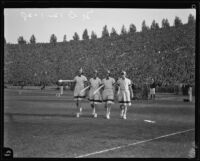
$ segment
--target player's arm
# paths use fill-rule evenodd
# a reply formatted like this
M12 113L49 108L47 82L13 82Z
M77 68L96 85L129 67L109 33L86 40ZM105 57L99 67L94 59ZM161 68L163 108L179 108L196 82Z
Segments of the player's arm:
M70 85L74 83L75 82L74 78L73 80L64 80L60 79L59 81L58 79L58 85L60 86L64 86L65 84Z
M102 85L102 90L104 88L104 84L102 83L100 83L99 86L100 88Z
M98 85L100 86L98 87L100 92L102 92L104 89L105 85L102 83Z
M75 76L74 79L69 81L68 83L71 89L71 90L75 90L74 89L77 81Z
M72 79L74 80L61 80L61 79L57 81L60 83L66 83L64 82L69 83L76 82L76 80Z
M117 83L113 77L112 81L112 85L115 86L116 86L116 82Z

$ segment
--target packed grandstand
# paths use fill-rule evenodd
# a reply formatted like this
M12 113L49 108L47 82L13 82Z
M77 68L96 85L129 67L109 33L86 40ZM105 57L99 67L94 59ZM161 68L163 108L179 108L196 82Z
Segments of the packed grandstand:
M104 78L107 68L111 71L112 75L116 80L120 75L121 70L125 70L127 73L127 77L131 79L135 87L143 88L144 84L148 82L148 78L153 77L159 87L168 87L183 83L194 85L195 79L195 22L188 21L188 23L165 27L165 26L154 28L148 28L139 32L127 32L119 34L108 34L108 36L97 38L98 37L80 40L74 40L62 42L48 43L32 43L14 44L4 43L4 83L8 84L17 85L23 82L24 85L40 85L40 83L45 81L48 85L56 84L59 79L72 79L76 74L78 69L82 67L86 76L90 78L94 69L98 69L100 78Z

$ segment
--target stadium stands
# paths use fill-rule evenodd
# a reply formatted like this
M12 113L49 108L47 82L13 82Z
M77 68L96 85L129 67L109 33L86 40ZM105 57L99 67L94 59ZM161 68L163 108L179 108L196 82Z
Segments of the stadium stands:
M175 84L184 83L188 83L194 85L195 75L194 67L195 65L195 24L185 24L178 27L171 26L170 28L160 28L156 30L151 30L144 32L137 32L133 34L120 35L114 37L103 38L84 40L64 42L59 42L55 45L48 43L24 44L5 44L4 47L4 73L5 71L4 82L13 84L17 84L22 81L26 85L38 85L42 82L46 81L49 84L56 84L57 80L62 79L72 79L76 74L78 68L83 67L86 76L91 78L93 69L97 69L99 72L99 77L102 78L105 76L105 70L110 69L113 77L116 79L118 78L122 69L127 71L128 76L133 82L136 87L142 89L148 77L153 77L159 87L169 87L175 89Z

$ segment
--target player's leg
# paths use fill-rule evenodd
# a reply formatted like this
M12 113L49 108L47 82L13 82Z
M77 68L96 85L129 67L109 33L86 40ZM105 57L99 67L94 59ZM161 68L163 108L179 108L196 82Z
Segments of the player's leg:
M124 102L125 100L124 108L123 119L127 119L126 118L128 107L129 106L131 105L130 93L131 92L127 91L124 93Z
M96 108L96 104L94 104L94 106L93 113L95 119L97 117Z
M92 110L92 115L94 115L94 104L93 91L94 90L90 89L89 94L89 99Z
M108 105L106 100L105 105L106 113L106 117L108 120Z
M91 104L92 111L92 115L94 115L95 111L95 106L93 101Z
M76 102L76 104L77 112L76 117L79 117L82 112L81 102L80 93L80 89L76 87L75 86L74 93L74 98Z
M104 106L106 110L106 117L107 119L108 111L108 106L107 101L106 101Z
M79 102L77 98L76 102L77 112L76 117L79 117L80 115L79 111L80 112L79 106Z
M114 94L112 90L110 90L108 94L108 119L110 119L111 108L113 103L114 103Z
M95 105L94 101L92 104L91 102L92 114L95 118L96 117L97 117Z
M108 107L108 119L110 119L110 116L112 104L109 104Z
M125 99L125 95L124 91L121 90L121 91L119 95L120 109L121 109L120 118L123 118L124 114L125 107L124 103Z
M106 111L106 118L109 119L110 119L110 111L111 105L110 102L109 104L107 100L105 105Z
M96 108L98 103L99 105L100 100L101 102L101 97L99 92L95 94L93 98L94 98L93 105L93 113L95 119L97 117Z
M82 113L82 104L80 99L79 101L79 111L81 115Z
M124 108L123 119L126 119L127 109L127 105L125 105Z
M108 100L106 99L108 99L107 95L107 91L105 89L102 94L104 95L102 95L103 97L103 101L105 102L104 106L106 110L106 119L108 115L108 103L107 105Z
M109 119L110 119L110 115L111 105L109 102L107 105L107 109L106 118Z
M82 112L81 102L78 98L76 102L77 110L77 115L75 116L79 117L81 117L79 116L83 113Z
M121 111L120 114L120 118L123 118L124 110L124 105L121 104L120 107Z

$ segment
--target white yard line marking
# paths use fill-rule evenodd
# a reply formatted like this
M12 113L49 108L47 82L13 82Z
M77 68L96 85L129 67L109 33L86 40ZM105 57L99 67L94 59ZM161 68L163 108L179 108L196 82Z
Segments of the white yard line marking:
M76 158L81 158L97 154L103 153L114 150L123 148L136 145L139 144L145 143L148 142L159 139L175 135L188 132L191 131L195 130L193 129L195 128L186 130L173 133L165 135L160 136L152 139L149 139L133 143L121 146L119 146L103 150L94 152L92 153L85 154L75 157Z
M154 123L156 122L154 121L148 120L144 120L145 122Z

